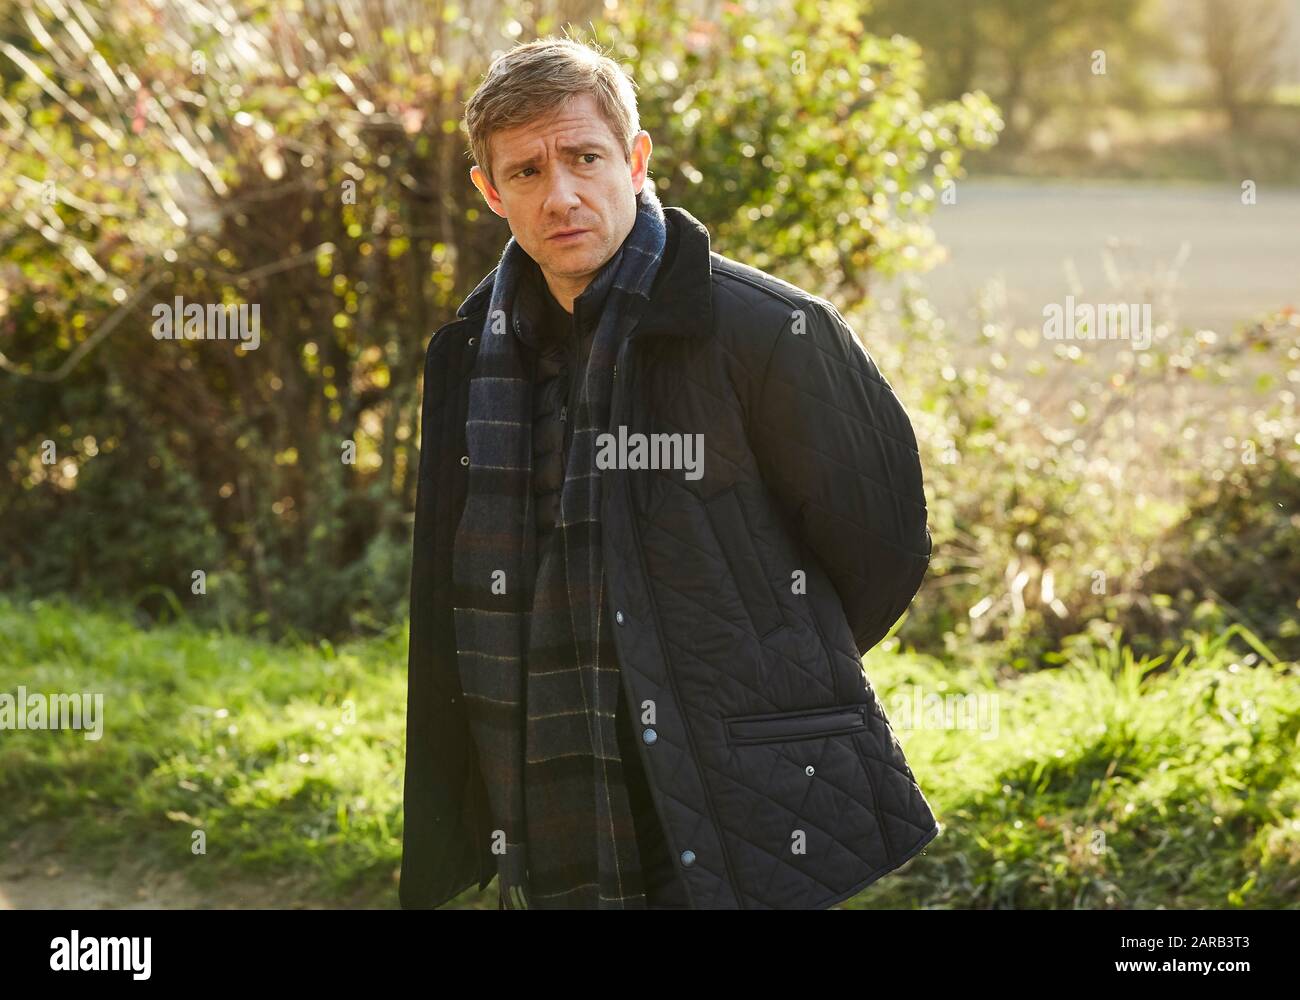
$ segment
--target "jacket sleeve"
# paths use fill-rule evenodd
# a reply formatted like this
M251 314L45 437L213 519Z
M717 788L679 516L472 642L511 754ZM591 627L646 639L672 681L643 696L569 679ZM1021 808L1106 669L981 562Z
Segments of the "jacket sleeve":
M403 849L398 902L402 909L437 908L476 882L484 889L496 871L483 821L487 806L456 665L451 601L444 582L450 578L450 536L454 529L453 510L464 481L447 477L446 470L461 452L462 429L448 425L449 393L460 391L448 368L456 359L451 356L452 334L445 329L434 336L426 353L411 579L406 746L403 803Z
M749 414L751 442L765 483L786 518L834 584L861 655L876 645L904 612L919 589L928 566L932 547L919 456L912 424L899 400L834 304L812 296L795 303L770 352Z

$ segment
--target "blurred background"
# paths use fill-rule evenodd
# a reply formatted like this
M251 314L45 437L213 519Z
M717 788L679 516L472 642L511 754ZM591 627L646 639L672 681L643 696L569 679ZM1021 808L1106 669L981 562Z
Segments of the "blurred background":
M1300 312L1300 0L751 0L747 2L462 3L419 0L7 0L0 24L0 692L102 692L104 732L0 730L0 906L397 906L406 687L406 622L422 367L427 340L496 262L510 231L472 188L461 110L495 53L540 35L567 33L612 54L635 78L659 198L701 219L719 251L834 300L909 410L922 448L935 557L918 599L865 666L945 831L919 858L841 907L1292 907L1300 906ZM155 338L154 307L178 298L259 308L259 344ZM1147 310L1146 338L1105 338L1101 322L1054 339L1047 316L1085 303ZM455 905L496 908L495 886Z

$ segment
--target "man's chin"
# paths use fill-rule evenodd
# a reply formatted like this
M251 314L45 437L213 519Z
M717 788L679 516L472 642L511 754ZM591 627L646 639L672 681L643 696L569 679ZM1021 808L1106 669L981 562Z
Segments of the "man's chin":
M552 250L541 263L544 269L553 274L565 277L577 277L588 274L598 269L603 262L598 259L596 255L587 250L581 253L569 253Z

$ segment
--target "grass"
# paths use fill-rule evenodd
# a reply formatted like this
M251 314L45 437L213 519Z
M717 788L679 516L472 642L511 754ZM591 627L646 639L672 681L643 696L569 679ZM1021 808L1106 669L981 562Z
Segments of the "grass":
M1143 908L1300 907L1300 666L1262 658L1244 631L1234 626L1218 637L1199 637L1173 661L1139 660L1117 643L1076 647L1059 667L1014 675L978 664L954 671L932 660L868 656L867 667L876 689L909 698L914 684L929 696L989 694L997 709L985 733L924 718L909 732L892 696L881 695L913 768L946 830L907 871L857 898L855 906Z
M77 859L104 870L122 853L155 858L159 866L186 867L199 885L216 887L223 878L289 872L303 876L308 889L321 897L347 894L391 906L400 854L400 816L405 704L405 639L400 635L350 646L271 644L178 624L144 631L126 617L52 601L18 604L0 599L0 691L103 692L105 738L93 742L74 730L0 733L0 789L7 806L0 814L0 834L8 838L45 821L57 821ZM191 851L196 830L206 836L206 855Z
M1238 631L1219 636L1199 639L1173 662L1137 661L1119 644L1076 646L1058 667L1020 674L973 658L959 668L884 647L868 656L866 668L944 829L924 854L844 907L1298 907L1300 899L1300 693L1296 664L1278 663ZM92 742L76 731L0 731L0 836L10 839L57 826L76 865L107 871L126 856L185 873L198 886L219 888L224 879L292 879L295 893L344 905L395 907L400 848L405 704L405 634L340 646L262 642L177 624L142 631L125 615L58 601L0 599L0 692L103 692L105 738ZM987 713L944 717L935 706L971 707L980 696ZM481 905L489 890L462 896L462 905ZM206 836L206 854L191 851L196 831Z

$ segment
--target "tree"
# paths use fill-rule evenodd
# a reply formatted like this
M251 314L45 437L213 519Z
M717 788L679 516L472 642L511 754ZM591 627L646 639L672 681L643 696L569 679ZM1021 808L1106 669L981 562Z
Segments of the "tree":
M1249 127L1255 105L1269 96L1278 77L1278 53L1281 40L1286 36L1287 12L1281 0L1202 0L1198 24L1204 60L1213 80L1212 89L1216 105L1226 114L1231 130L1240 131Z
M511 47L529 23L545 35L564 26L532 3L488 8L474 18L449 0L335 5L252 0L232 22L227 5L158 0L79 5L76 20L60 18L51 0L14 0L1 26L0 119L10 151L0 165L5 299L0 299L0 447L7 481L0 493L0 584L97 588L128 595L160 586L190 599L190 573L207 570L210 599L238 622L325 633L396 618L406 591L423 356L429 337L497 260L510 228L487 209L470 184L461 113L493 50ZM871 37L847 0L798 0L767 18L729 4L715 21L654 1L610 8L592 31L638 79L643 123L656 139L651 174L665 203L684 205L711 228L718 248L795 279L814 273L823 295L864 296L868 273L924 266L933 239L925 220L941 185L960 175L960 151L993 143L999 119L980 94L930 106L919 97L920 56L912 42ZM151 310L179 298L188 303L259 305L262 327L259 347L151 337ZM45 441L57 445L57 465L40 461ZM204 546L178 545L175 523ZM169 517L168 506L183 505L192 521Z

